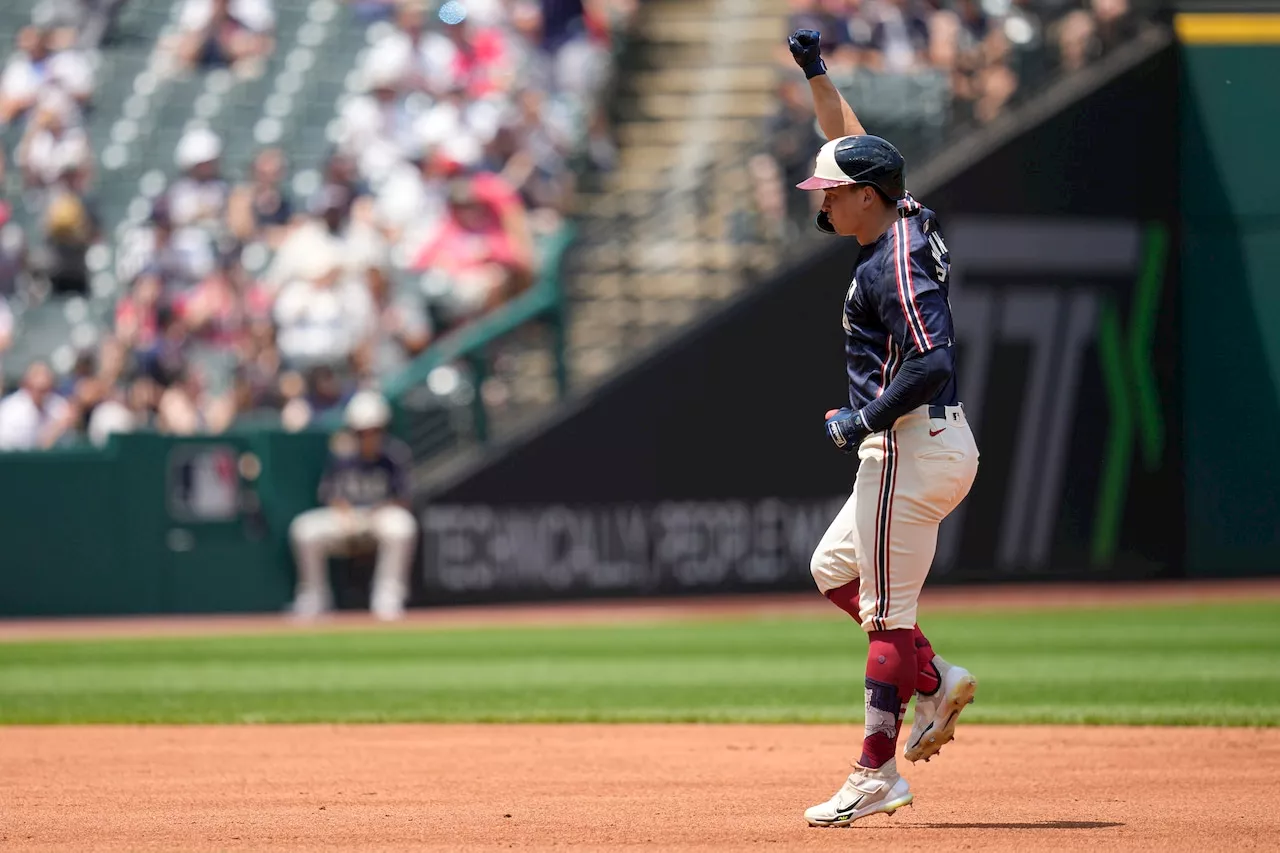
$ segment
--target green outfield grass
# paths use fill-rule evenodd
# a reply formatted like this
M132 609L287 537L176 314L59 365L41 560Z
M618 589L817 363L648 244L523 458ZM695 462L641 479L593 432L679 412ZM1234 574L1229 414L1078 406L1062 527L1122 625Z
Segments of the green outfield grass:
M225 637L0 643L0 723L174 723L372 721L607 721L842 722L861 719L864 637L835 611L832 617L676 622L585 627L344 632ZM971 668L980 680L979 702L965 714L968 722L1280 725L1280 602L940 614L922 623L940 653Z

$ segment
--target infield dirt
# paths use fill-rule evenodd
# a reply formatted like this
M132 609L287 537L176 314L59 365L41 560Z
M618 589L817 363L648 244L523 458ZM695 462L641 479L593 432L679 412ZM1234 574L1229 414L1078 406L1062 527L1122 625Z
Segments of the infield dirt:
M917 801L891 818L880 814L847 829L810 829L800 817L804 807L827 798L842 781L861 732L855 726L540 725L374 726L10 727L0 729L0 845L4 850L215 851L639 849L674 851L747 849L802 850L840 849L1033 851L1075 849L1174 851L1277 849L1280 837L1280 730L961 726L958 739L931 763L906 767Z

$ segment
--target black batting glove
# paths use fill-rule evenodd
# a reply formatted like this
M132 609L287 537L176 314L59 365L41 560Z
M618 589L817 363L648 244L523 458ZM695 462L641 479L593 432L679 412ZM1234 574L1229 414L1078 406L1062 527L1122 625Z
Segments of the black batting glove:
M825 421L826 428L828 435L838 449L847 454L855 451L866 436L870 435L872 431L865 423L861 410L855 411L849 408L842 408Z
M807 79L827 73L827 69L820 55L820 32L815 30L799 29L789 39L789 46L793 57L797 64L804 72Z

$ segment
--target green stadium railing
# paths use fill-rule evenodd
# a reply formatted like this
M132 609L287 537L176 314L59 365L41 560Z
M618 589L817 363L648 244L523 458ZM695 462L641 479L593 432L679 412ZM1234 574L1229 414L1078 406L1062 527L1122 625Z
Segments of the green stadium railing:
M488 374L487 349L496 341L535 319L547 322L552 331L552 345L557 387L561 398L566 393L568 382L566 359L566 302L564 294L562 260L575 235L573 226L565 225L544 241L540 248L542 258L541 271L536 282L527 290L498 309L444 336L420 355L403 370L386 381L382 389L397 411L397 433L413 432L410 417L402 404L407 393L425 383L432 372L440 367L464 361L472 370L477 391L472 398L472 429L476 440L484 444L489 438L489 416L479 385ZM431 447L415 446L415 457L429 455Z

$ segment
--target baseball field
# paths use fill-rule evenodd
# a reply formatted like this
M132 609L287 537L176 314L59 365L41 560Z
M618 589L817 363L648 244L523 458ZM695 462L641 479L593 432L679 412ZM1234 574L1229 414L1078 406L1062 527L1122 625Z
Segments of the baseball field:
M689 604L429 612L387 629L353 616L306 630L261 619L0 625L0 846L7 850L381 850L639 848L662 850L880 848L1219 850L1280 848L1280 584L1091 592L1075 589L975 590L926 596L923 625L939 653L970 668L980 679L978 702L966 711L956 741L931 763L905 767L917 803L893 817L875 816L844 830L809 829L800 813L838 788L861 739L863 637L845 616L814 598Z

